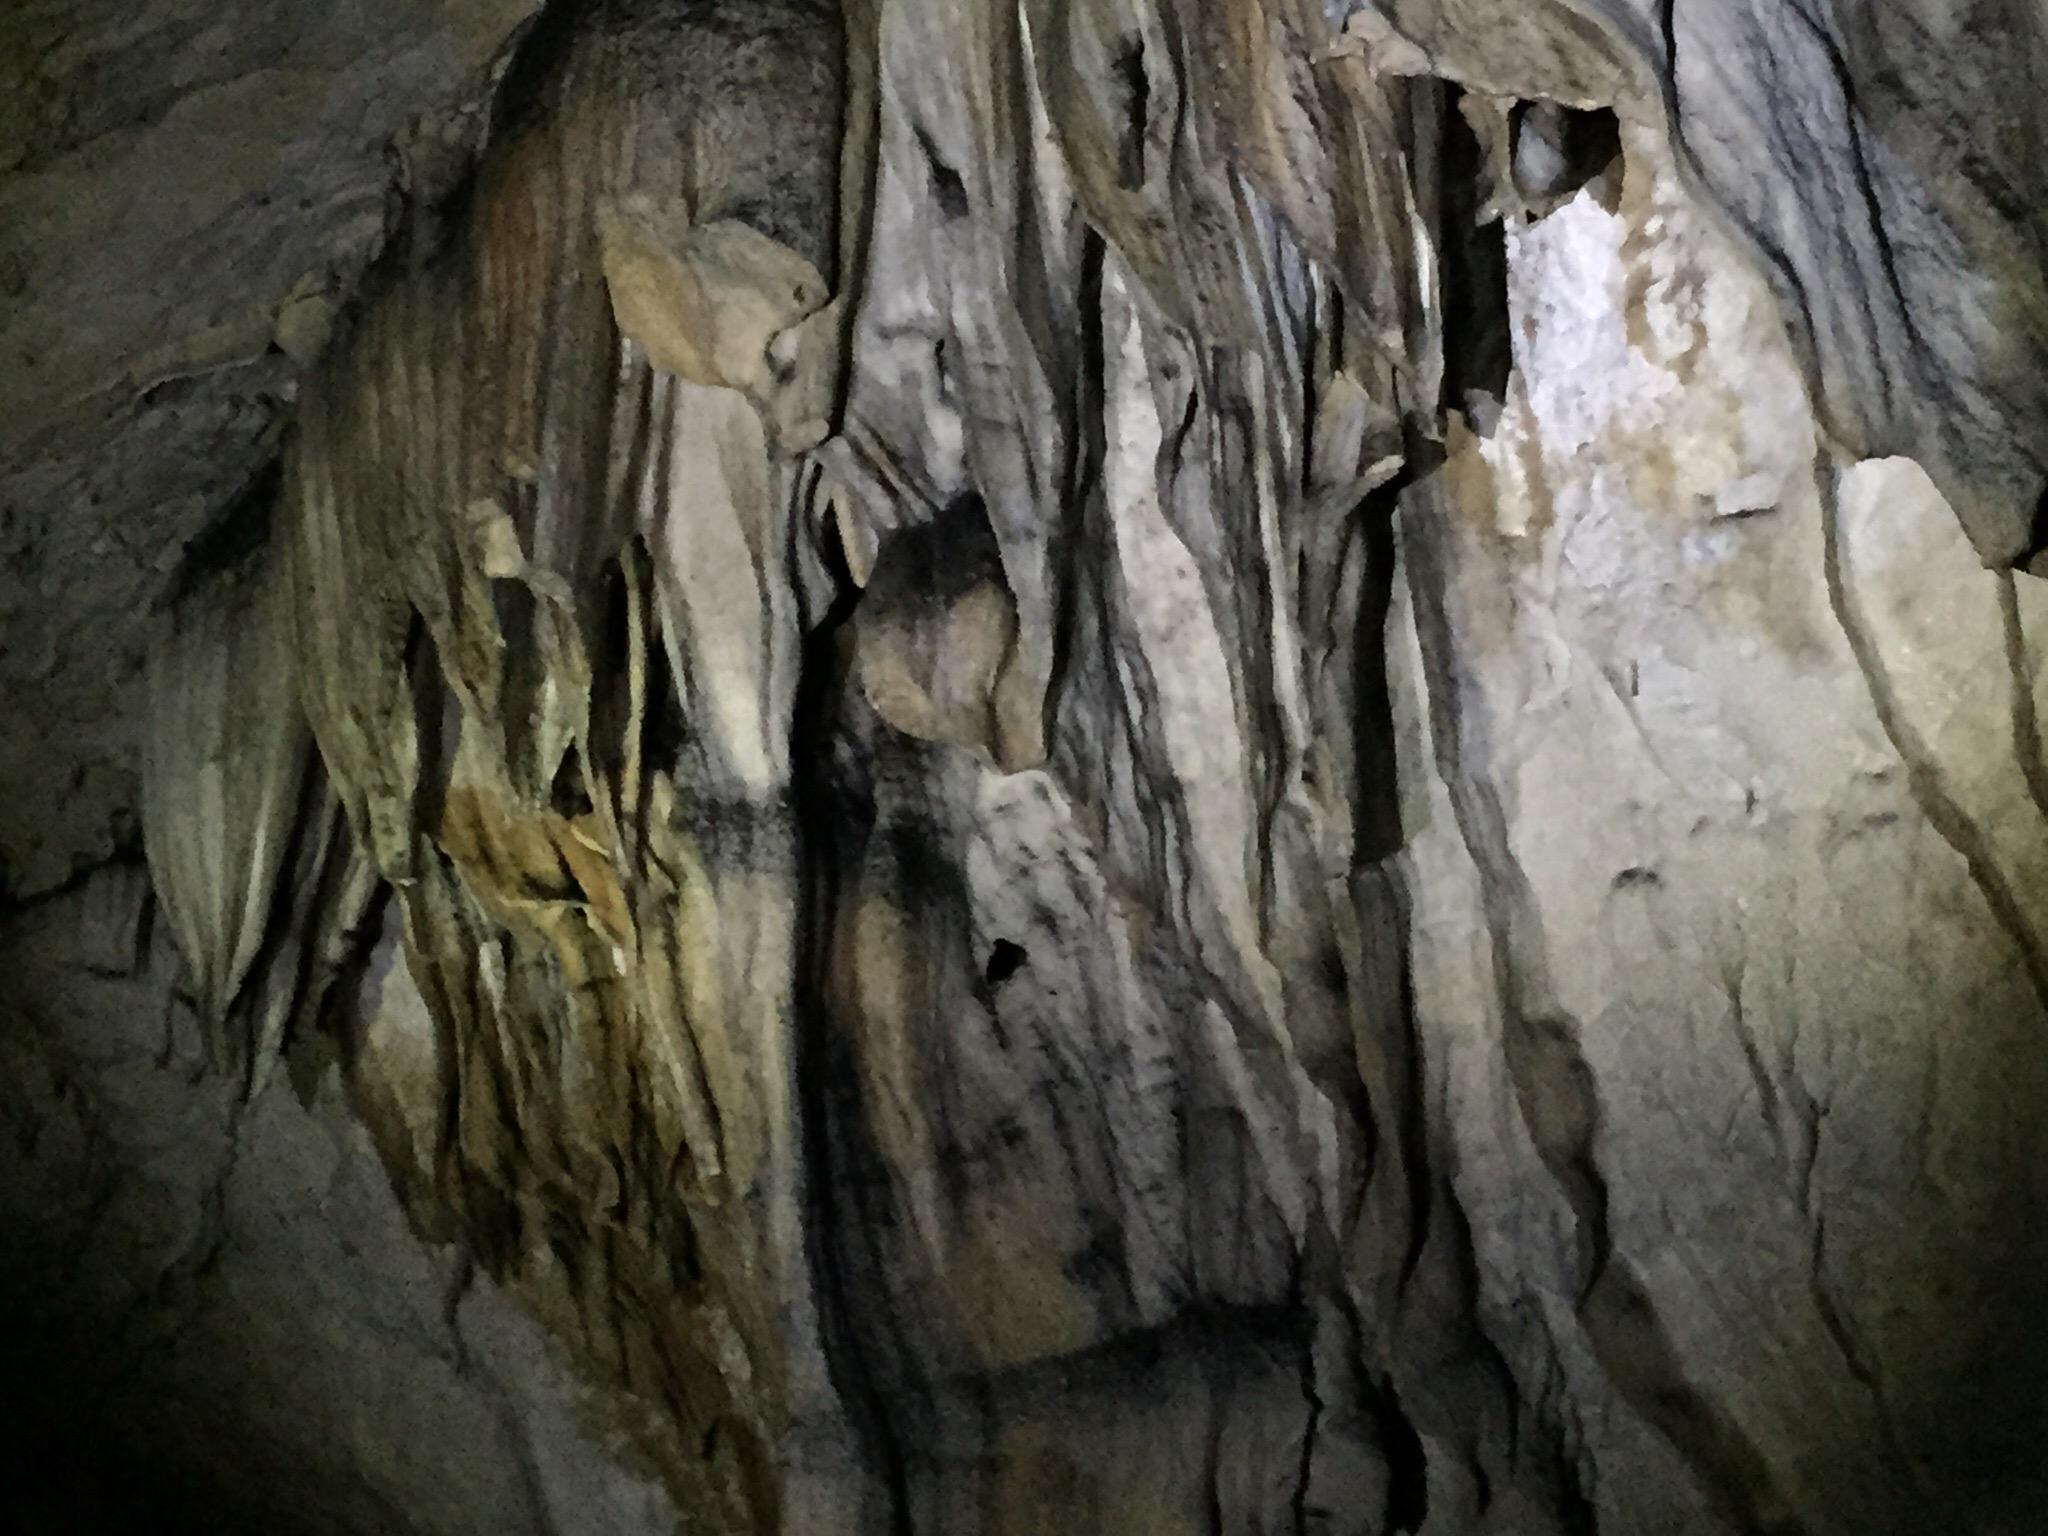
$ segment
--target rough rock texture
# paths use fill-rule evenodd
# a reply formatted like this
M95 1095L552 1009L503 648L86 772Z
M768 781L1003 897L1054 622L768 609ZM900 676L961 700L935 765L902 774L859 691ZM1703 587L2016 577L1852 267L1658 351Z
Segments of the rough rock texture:
M1898 460L1846 465L1817 446L1774 315L1717 239L1637 160L1614 215L1583 198L1510 240L1517 371L1494 437L1455 443L1429 520L1402 523L1412 581L1392 629L1420 1019L1442 1052L1441 1081L1490 1303L1537 1360L1554 1347L1597 1463L1636 1472L1601 1480L1619 1529L1819 1530L2020 1529L2041 1490L2011 1481L2042 1421L2036 1283L2043 1191L2032 1107L2044 1089L2028 1040L2042 1025L2031 725L2040 619L2032 579L1985 573L1923 472ZM1646 1502L1647 1426L1689 1461L1703 1511L1688 1525L1670 1493Z
M455 1247L423 1245L406 1223L368 1133L350 1112L320 1039L295 1047L289 1077L249 1104L239 1075L212 1070L196 1012L172 991L178 958L149 908L149 881L139 864L114 862L62 896L10 914L0 940L7 993L0 1012L0 1210L8 1238L0 1264L0 1422L13 1528L49 1532L519 1533L659 1531L676 1527L673 1507L607 1407L593 1402L563 1352ZM388 949L366 974L389 974Z
M0 683L10 708L63 727L65 751L44 751L37 731L0 732L0 891L21 899L49 889L133 839L142 703L136 687L151 607L185 546L275 457L298 366L318 353L336 311L408 207L424 218L464 165L491 63L534 7L530 0L449 0L427 8L395 0L334 5L180 0L21 0L0 17L0 562Z
M2042 195L2043 72L2048 66L2048 16L2039 5L1995 0L1419 0L1353 3L1345 26L1363 39L1407 38L1392 67L1439 72L1487 93L1589 106L1612 102L1665 127L1677 165L1710 205L1728 217L1763 263L1834 440L1859 455L1911 454L1935 477L1987 563L2004 564L2035 553L2042 535L2035 523L2048 482L2048 386L2039 363L2048 348L2048 267Z
M518 7L388 19L348 9L260 47L232 21L165 67L59 6L12 23L47 92L10 108L58 147L1 161L0 198L63 204L65 152L190 157L166 125L298 46L316 76L351 25L380 48L317 99L401 143L402 216L348 235L313 194L281 242L243 202L178 198L95 257L47 210L11 336L34 352L6 485L8 700L48 729L8 747L4 1202L27 1464L98 1463L93 1484L266 1529L977 1533L2011 1533L2037 1528L2048 1403L2041 1037L2048 997L2048 776L2037 717L2048 603L2029 574L2047 442L2036 7L1893 5L1075 0L556 0L467 107ZM268 381L106 415L104 382L141 368L144 325L212 335ZM236 146L290 187L388 186L268 84ZM127 260L91 322L65 307ZM34 1483L59 1520L79 1483Z

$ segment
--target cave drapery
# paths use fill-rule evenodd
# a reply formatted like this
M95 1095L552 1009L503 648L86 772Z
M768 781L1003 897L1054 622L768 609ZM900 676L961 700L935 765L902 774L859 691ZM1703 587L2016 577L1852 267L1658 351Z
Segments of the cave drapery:
M123 259L74 244L19 260L21 395L9 447L5 679L45 738L0 750L24 790L0 816L9 1218L24 1235L6 1292L50 1325L17 1374L96 1380L80 1434L115 1434L129 1408L197 1493L281 1529L946 1533L1862 1533L2038 1529L2048 960L2048 781L2037 714L2048 613L2035 577L2048 441L2040 7L1924 0L556 0L448 21L460 60L388 70L397 183L321 288L280 255L260 306L138 363L134 329L172 300L108 283L106 333L65 351L66 292ZM57 189L191 123L184 101L95 127L95 90L148 94L121 62L50 3L11 23L27 94L0 201L59 224ZM261 1298L290 1298L250 1354L392 1352L380 1386L330 1365L348 1436L220 1341ZM189 261L226 285L255 262L220 217ZM224 1404L245 1453L182 1425L176 1382ZM381 1320L321 1344L322 1272ZM62 521L83 488L123 526L113 556Z

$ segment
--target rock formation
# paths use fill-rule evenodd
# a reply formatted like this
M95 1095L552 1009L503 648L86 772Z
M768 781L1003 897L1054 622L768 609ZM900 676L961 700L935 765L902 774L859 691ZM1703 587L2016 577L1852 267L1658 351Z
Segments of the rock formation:
M1 675L10 711L0 823L0 1288L16 1482L48 1527L841 1536L2034 1532L2047 1505L2048 1301L2048 764L2041 737L2048 389L2041 8L1967 0L559 0L414 8L33 0L0 26Z

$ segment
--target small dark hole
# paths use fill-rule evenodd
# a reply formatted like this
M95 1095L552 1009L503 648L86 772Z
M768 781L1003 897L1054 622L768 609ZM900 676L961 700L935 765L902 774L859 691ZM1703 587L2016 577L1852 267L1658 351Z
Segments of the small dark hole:
M592 814L595 809L578 751L572 747L562 759L551 786L551 805L557 815L571 820Z
M1513 142L1513 175L1517 188L1528 198L1560 201L1597 179L1622 153L1618 118L1611 109L1579 110L1541 101L1518 104L1511 114Z
M1006 939L998 939L991 950L984 972L985 981L990 988L999 985L1014 975L1027 961L1027 952L1019 945Z
M914 131L927 163L932 194L947 219L965 217L970 212L970 203L963 179L953 167L941 156L935 143L921 127Z

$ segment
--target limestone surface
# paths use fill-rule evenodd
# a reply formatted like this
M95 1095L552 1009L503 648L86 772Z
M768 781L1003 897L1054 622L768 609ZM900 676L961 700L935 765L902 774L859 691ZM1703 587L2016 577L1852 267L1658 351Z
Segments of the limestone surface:
M862 1536L1873 1536L2038 1530L2048 1416L2048 772L2040 728L2048 600L2033 573L2048 445L2040 7L1929 0L624 0L191 11L34 0L0 26L1 678L14 728L0 745L0 1341L25 1496L50 1527Z

